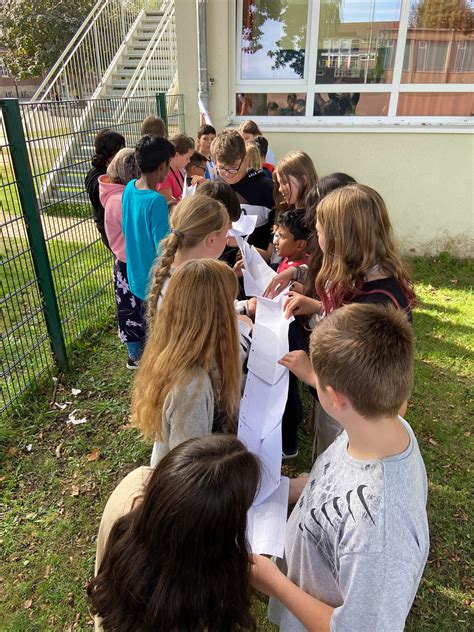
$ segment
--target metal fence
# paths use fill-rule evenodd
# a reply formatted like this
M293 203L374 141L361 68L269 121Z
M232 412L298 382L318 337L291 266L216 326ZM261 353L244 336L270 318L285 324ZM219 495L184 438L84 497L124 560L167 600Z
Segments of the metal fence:
M91 217L91 205L84 187L84 178L89 169L95 135L102 128L109 127L121 132L125 137L128 146L134 146L139 137L140 124L149 114L158 114L167 120L169 133L184 131L184 115L181 95L170 97L163 95L84 101L58 101L20 104L16 99L0 99L0 336L1 382L0 414L16 401L35 381L55 364L61 369L67 369L67 346L78 338L105 314L109 313L113 305L112 279L111 274L112 256L99 239L99 234Z

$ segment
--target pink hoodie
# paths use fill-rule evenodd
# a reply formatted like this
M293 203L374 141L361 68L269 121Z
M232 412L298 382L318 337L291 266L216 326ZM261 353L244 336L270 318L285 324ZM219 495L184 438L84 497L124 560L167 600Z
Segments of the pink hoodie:
M99 176L99 198L105 210L104 222L105 226L105 230L111 250L120 261L126 262L125 244L125 240L122 228L122 194L126 185L110 183L110 178L106 175Z

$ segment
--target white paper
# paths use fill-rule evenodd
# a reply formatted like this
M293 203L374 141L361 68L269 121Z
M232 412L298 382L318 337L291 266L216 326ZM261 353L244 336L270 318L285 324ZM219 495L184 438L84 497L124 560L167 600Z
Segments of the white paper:
M271 209L267 207L259 205L241 204L241 208L244 210L246 215L251 216L257 216L256 225L259 227L268 223L268 220Z
M247 533L251 547L252 552L256 554L264 554L283 558L284 552L285 540L286 520L288 508L289 480L287 477L281 477L279 485L272 495L267 498L263 503L252 507L248 517L248 521L249 527Z
M245 292L247 296L262 296L266 288L276 274L268 265L254 247L249 245L241 236L236 235L236 241L242 253L242 257L245 265L243 272L244 286Z
M203 117L205 122L205 124L210 125L212 126L212 122L208 111L206 107L201 99L198 100L198 105L200 113Z
M254 231L256 226L257 216L251 216L243 214L242 213L238 221L232 223L232 227L229 231L229 234L235 237L240 236L245 236L250 235Z
M192 185L188 186L187 183L186 178L185 176L184 181L182 195L182 199L193 196L195 194L197 185Z

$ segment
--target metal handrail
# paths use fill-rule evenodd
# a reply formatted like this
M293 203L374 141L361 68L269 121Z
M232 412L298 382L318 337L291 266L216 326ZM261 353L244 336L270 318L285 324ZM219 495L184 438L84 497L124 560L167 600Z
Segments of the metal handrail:
M82 97L89 97L94 94L103 82L103 74L115 59L129 31L142 11L147 10L160 9L163 0L99 0L94 7L33 96L30 102L39 102L47 100L63 100L71 98L71 88L83 91ZM77 93L75 98L82 98Z

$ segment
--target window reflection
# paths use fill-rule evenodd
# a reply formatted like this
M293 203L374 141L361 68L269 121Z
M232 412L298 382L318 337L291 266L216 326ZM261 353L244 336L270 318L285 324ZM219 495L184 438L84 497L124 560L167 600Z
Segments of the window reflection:
M473 22L474 11L468 0L454 0L450 3L440 0L412 0L410 9L409 24L403 64L402 83L471 83L474 79L474 43Z
M306 107L306 93L244 93L238 93L236 96L236 114L239 116L304 116Z
M242 30L241 39L241 79L303 79L304 73L308 4L307 0L288 0L284 2L280 0L243 0Z
M387 116L390 96L388 93L330 93L326 94L320 93L315 95L313 115L317 117L324 116Z
M398 98L397 115L402 116L470 116L474 115L474 94L470 93L401 93Z
M401 0L321 0L316 83L391 83L393 70L400 15Z

